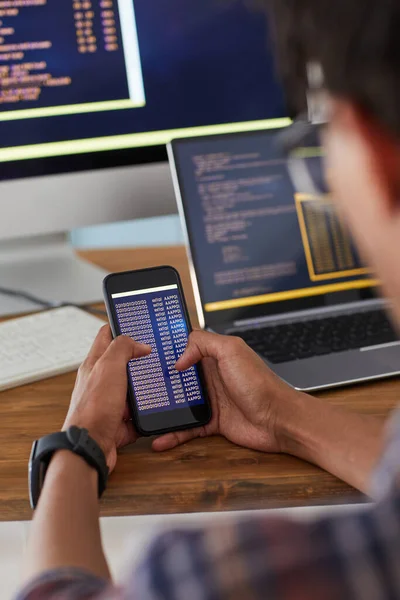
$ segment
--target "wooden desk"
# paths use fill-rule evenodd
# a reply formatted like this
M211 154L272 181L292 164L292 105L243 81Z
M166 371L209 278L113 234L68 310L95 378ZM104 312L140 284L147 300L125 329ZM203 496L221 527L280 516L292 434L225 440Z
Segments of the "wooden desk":
M252 509L308 505L328 502L359 501L360 495L341 481L313 466L289 456L268 455L240 448L220 438L213 438L194 441L182 447L162 455L151 453L149 440L141 440L135 445L123 451L102 503L102 514L107 516ZM31 517L28 499L27 478L27 466L32 440L59 429L66 413L76 374L68 374L59 377L0 393L0 520L23 520ZM165 249L98 251L84 252L82 256L110 271L121 271L170 263L181 271L191 314L195 315L194 302L184 250L176 247ZM385 417L400 399L400 381L388 381L371 385L355 387L323 394L327 401L364 413Z

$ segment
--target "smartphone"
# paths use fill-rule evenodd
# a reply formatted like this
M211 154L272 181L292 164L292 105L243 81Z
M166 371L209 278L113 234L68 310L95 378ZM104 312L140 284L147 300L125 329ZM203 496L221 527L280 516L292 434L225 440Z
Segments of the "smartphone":
M128 381L129 385L128 398L134 424L138 432L144 436L156 435L206 425L211 420L211 407L207 394L201 365L194 366L185 372L179 373L175 368L175 364L186 348L191 328L190 320L179 274L173 267L160 267L151 269L111 274L104 279L104 295L113 336L126 335L141 343L148 344L152 347L152 352L149 356L131 361L128 365Z

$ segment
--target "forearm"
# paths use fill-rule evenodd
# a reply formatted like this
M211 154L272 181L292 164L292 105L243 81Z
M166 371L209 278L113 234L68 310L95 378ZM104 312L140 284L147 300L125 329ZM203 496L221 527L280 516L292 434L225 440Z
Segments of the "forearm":
M375 468L383 449L384 427L385 423L382 419L366 415L361 415L332 406L326 401L303 394L299 394L290 407L290 414L282 418L281 425L281 443L282 451L298 457L317 465L365 493L369 491L372 472Z
M27 552L26 576L30 579L39 575L45 571L65 567L75 567L104 578L110 577L108 568L102 548L99 521L98 494L98 476L95 470L88 466L83 459L67 451L60 451L54 457L48 469L42 494L31 527Z

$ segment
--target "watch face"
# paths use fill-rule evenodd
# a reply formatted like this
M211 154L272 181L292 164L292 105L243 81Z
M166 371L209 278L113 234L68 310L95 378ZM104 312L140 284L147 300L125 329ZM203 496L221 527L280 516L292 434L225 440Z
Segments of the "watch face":
M43 486L46 469L46 464L36 457L36 454L38 446L38 440L33 443L29 464L29 489L30 501L32 509L36 508L39 498L41 490Z

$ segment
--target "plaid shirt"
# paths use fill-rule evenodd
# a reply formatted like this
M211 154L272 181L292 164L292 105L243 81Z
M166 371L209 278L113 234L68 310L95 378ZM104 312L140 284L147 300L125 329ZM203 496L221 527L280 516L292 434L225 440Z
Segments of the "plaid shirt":
M372 492L378 503L357 514L322 519L309 524L299 524L291 521L262 518L239 520L234 524L208 527L194 532L174 531L163 535L155 541L143 563L131 576L124 586L118 588L87 573L67 569L45 574L18 596L18 600L228 600L263 599L300 600L335 599L384 600L400 599L400 411L392 421L387 448L373 481Z

